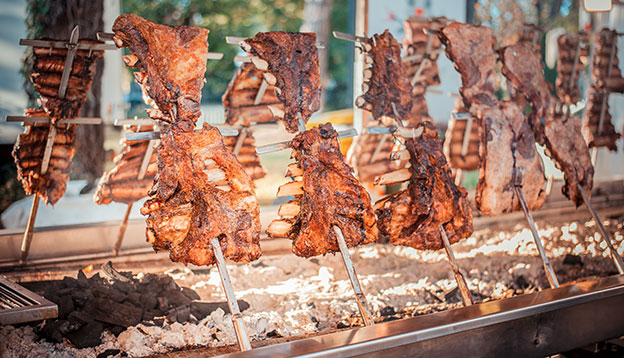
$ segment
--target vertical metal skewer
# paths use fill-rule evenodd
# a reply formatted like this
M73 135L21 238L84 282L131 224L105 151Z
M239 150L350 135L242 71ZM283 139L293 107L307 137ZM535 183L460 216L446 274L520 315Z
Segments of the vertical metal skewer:
M624 274L624 263L621 257L617 252L614 247L607 232L602 223L602 222L593 208L589 199L587 195L580 184L577 184L577 187L581 194L584 202L591 214L598 227L601 234L607 245L610 252L612 258L620 274Z
M235 295L220 245L218 238L212 238L211 243L221 281L232 317L233 324L239 346L242 351L247 351L252 349L244 325L241 313Z
M606 88L603 92L603 95L601 105L600 116L597 130L596 134L598 137L601 133L604 125L604 120L609 93L609 92ZM606 78L610 78L612 73L613 63L615 56L615 50L616 48L615 43L613 43L610 51L610 55L608 63L607 73ZM591 161L593 166L597 165L596 164L598 151L598 147L594 147L596 148L592 148L591 157ZM596 56L595 52L593 55ZM613 39L616 41L618 39Z
M124 218L121 225L119 230L117 239L114 246L113 251L114 255L117 256L119 255L120 249L126 230L129 217L131 210L133 206L133 203L130 203L127 205L127 209L125 213Z
M20 257L19 263L23 265L26 261L29 253L30 246L32 239L33 231L37 213L40 199L39 195L35 193L33 197L33 200L29 217L23 239L22 241Z
M454 254L451 248L451 246L444 228L441 225L439 228L440 235L451 266L454 273L455 279L458 285L458 288L461 295L464 306L469 306L474 304L473 298L471 294L464 276L456 262Z
M520 202L531 231L535 242L543 263L549 283L551 288L555 288L559 287L559 283L555 273L552 267L543 247L542 242L537 231L536 226L527 204L524 197L520 186L514 185L515 192L518 196Z
M370 313L367 301L362 289L356 272L354 268L352 260L342 232L338 226L333 226L337 239L345 268L349 277L352 288L353 288L359 310L364 323L367 326L372 326L374 322Z

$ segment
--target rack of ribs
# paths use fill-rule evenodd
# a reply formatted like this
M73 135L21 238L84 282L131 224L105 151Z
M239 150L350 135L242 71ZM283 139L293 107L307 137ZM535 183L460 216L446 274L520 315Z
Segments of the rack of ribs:
M582 131L583 136L590 147L606 147L612 151L617 151L617 141L620 136L616 131L612 121L612 117L609 110L608 96L608 92L602 91L593 86L588 89L587 105L583 116ZM602 126L601 123L601 115L602 117Z
M557 76L555 84L558 97L566 104L570 105L576 103L581 100L581 92L578 83L580 76L580 72L584 67L589 51L588 45L589 37L588 33L584 32L580 32L576 34L566 34L562 35L557 39L558 47Z
M362 42L365 65L362 88L363 94L357 98L355 102L356 106L372 113L373 118L380 121L386 125L391 125L400 120L408 119L412 110L412 104L411 87L401 57L401 46L387 30L380 35L376 34Z
M472 214L465 189L456 187L451 178L450 169L442 152L442 144L434 125L428 121L423 121L416 126L416 131L422 133L419 138L405 140L411 166L382 176L377 180L378 184L384 181L390 183L409 181L408 188L379 200L375 205L380 233L389 236L391 244L409 246L418 249L429 249L436 250L444 247L440 237L439 227L445 228L450 244L470 236L473 230L472 223Z
M398 169L397 162L390 160L390 155L393 151L396 145L390 134L372 134L366 133L358 136L353 143L353 147L348 156L348 163L355 171L356 175L360 182L372 188L374 178L385 173Z
M524 95L532 105L533 111L530 116L533 130L538 142L546 146L546 153L564 173L565 184L562 189L563 193L578 206L583 202L582 196L578 188L579 183L588 195L591 191L593 178L593 169L587 145L584 140L581 131L581 122L577 117L570 115L568 107L563 108L562 103L551 96L549 87L543 75L541 61L531 47L523 43L520 43L500 49L501 59L503 63L503 73L516 89Z
M454 23L444 28L439 36L446 45L447 54L459 72L462 82L461 92L463 100L476 120L480 139L479 150L480 155L479 174L476 196L476 206L483 214L492 216L521 209L520 204L513 187L519 185L530 209L536 209L542 206L545 196L542 189L544 182L543 168L534 144L534 137L519 106L512 102L497 100L494 91L494 86L496 71L496 55L493 48L494 39L490 29L485 27ZM472 52L478 53L476 60Z
M288 238L293 241L293 252L300 257L310 257L340 251L335 231L332 227L337 226L342 232L348 248L377 241L378 232L369 195L352 174L352 170L345 162L339 148L338 135L331 124L327 123L300 133L291 141L292 155L296 162L289 165L286 175L295 179L279 188L278 197L294 195L295 199L281 205L278 212L280 219L274 220L269 226L267 233L270 237Z
M612 92L622 92L624 90L609 84L617 83L622 80L622 74L619 68L618 49L618 36L616 31L605 28L594 35L594 51L592 60L591 79L593 86L599 89L606 89Z
M20 134L14 147L12 153L18 169L18 180L20 180L27 195L38 194L46 204L56 204L64 194L71 170L71 164L75 151L74 144L76 136L75 134L77 125L65 124L54 124L49 125L27 125L24 133ZM55 127L56 131L47 170L44 174L40 173L49 131L51 125ZM28 117L46 117L46 113L40 109L27 109L24 114Z
M283 110L282 102L278 99L275 90L276 86L266 84L263 95L256 102L256 98L262 86L264 79L263 74L267 71L262 71L256 68L255 64L247 62L242 64L230 82L222 98L222 102L225 108L226 125L236 125L249 126L255 123L262 123L274 121L273 115L269 108L271 106L279 108Z
M163 134L158 149L158 161L157 178L154 185L148 193L150 197L141 210L142 215L147 215L147 238L156 250L169 250L172 261L202 265L212 265L215 261L212 246L210 242L212 238L218 238L225 257L238 262L247 262L257 259L261 254L259 243L260 224L258 203L253 188L253 182L224 143L217 128L209 126L188 132L173 126Z
M96 204L102 205L111 203L112 201L129 204L134 202L146 196L153 183L156 172L156 162L157 156L155 152L151 154L143 177L141 179L139 176L148 147L153 144L148 141L128 141L124 140L124 145L120 153L114 159L114 167L103 174L98 183L94 199ZM133 132L139 132L152 131L154 126L148 125L143 125L139 126L127 126Z
M445 25L448 20L443 17L435 18L411 17L403 22L404 28L405 36L402 42L406 50L404 61L409 60L405 64L406 72L412 86L412 91L415 96L424 94L427 86L435 86L440 85L440 80L437 60L441 51L442 44L438 37L431 33L425 34L424 29L440 30Z
M299 115L305 124L312 114L320 108L320 99L321 89L319 67L318 50L316 46L316 35L312 33L286 32L275 31L258 33L251 39L247 39L241 42L241 47L251 55L257 69L263 71L262 76L270 86L275 86L274 92L283 104L283 109L272 110L274 116L283 120L287 130L292 133L297 132Z
M449 120L447 129L443 145L443 151L450 166L455 169L459 169L468 171L477 170L480 166L481 162L479 149L481 144L480 127L473 119L459 119L452 116ZM463 104L461 98L456 98L454 106L453 113L464 113L468 111ZM466 142L465 153L462 153L465 144ZM464 138L467 133L468 138Z
M188 130L194 128L195 122L201 116L200 108L201 94L208 55L208 30L195 27L180 26L172 27L155 23L132 14L125 14L118 17L113 24L114 40L118 47L129 47L131 55L124 56L124 61L128 66L142 69L134 74L136 80L154 102L154 106L161 112L163 118L179 127Z
M261 166L259 157L256 151L255 140L253 133L249 128L244 127L239 130L239 136L230 136L224 137L224 142L227 148L233 153L234 153L238 161L250 177L254 180L260 179L266 176L266 172ZM245 130L245 136L241 143L239 144L240 137ZM237 149L237 143L239 146Z
M53 120L74 118L78 117L81 108L85 101L96 71L96 62L104 53L100 50L80 50L76 51L67 84L67 88L64 98L58 98L62 75L68 50L55 48L33 47L34 61L30 78L36 90L40 96L39 103L46 113L44 116L48 116ZM94 43L99 41L82 39L78 43Z

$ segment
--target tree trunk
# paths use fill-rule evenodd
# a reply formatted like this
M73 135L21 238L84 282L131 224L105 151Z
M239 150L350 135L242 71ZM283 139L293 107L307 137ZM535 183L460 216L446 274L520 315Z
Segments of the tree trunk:
M68 39L75 24L79 26L80 39L85 38L96 39L96 33L103 30L103 0L29 0L27 22L29 36L35 38ZM76 147L77 151L72 172L72 178L86 179L92 184L103 172L105 162L104 149L104 125L80 125L77 132ZM97 71L91 88L87 95L87 99L81 111L81 116L90 117L100 117L100 109L101 81L104 62L102 57L97 61Z
M318 48L319 57L320 79L322 88L321 97L321 111L323 111L325 102L325 93L329 80L327 71L328 47L330 32L331 11L333 6L333 0L305 0L304 9L303 22L301 28L301 32L314 32L317 36L317 40L325 43L325 48Z

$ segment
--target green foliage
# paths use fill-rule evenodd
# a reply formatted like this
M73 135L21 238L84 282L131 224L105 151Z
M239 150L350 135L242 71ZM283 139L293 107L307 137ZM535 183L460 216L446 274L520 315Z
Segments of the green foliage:
M326 93L326 110L334 110L348 108L352 107L353 103L352 95L350 91L352 80L351 68L353 61L353 56L354 44L346 41L337 39L331 35L328 44L328 74L330 81ZM352 32L349 28L349 0L333 0L333 6L330 27L331 31L338 31L347 33Z
M203 97L205 102L220 102L221 96L224 92L238 65L232 61L234 56L243 54L239 47L227 44L224 40L226 36L241 36L246 37L253 36L256 32L277 30L288 31L299 31L303 10L303 0L252 0L248 1L228 0L165 0L155 1L133 0L122 0L122 12L135 14L159 23L175 26L182 25L202 27L210 30L209 39L210 51L224 53L224 58L219 61L208 61L206 75L207 82L203 90Z
M51 4L51 0L28 0L26 10L26 34L28 39L37 39L45 37L45 18L49 12ZM22 62L23 64L20 72L24 79L23 85L28 97L28 108L38 107L35 102L38 96L30 79L33 58L32 55L32 47L26 47Z

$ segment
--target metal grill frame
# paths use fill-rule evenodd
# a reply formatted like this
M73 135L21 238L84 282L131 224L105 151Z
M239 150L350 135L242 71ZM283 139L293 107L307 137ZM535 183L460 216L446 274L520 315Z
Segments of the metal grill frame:
M5 300L13 301L15 308L5 309L0 309L0 325L8 325L54 318L58 317L58 308L56 304L44 298L9 280L4 276L0 276L0 299Z

